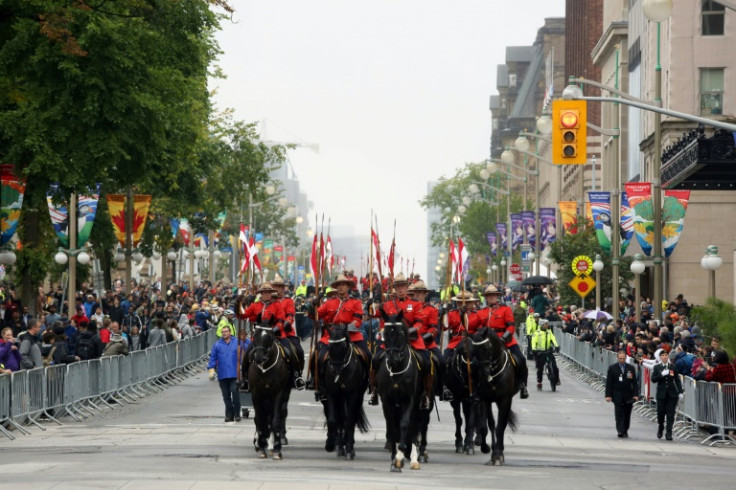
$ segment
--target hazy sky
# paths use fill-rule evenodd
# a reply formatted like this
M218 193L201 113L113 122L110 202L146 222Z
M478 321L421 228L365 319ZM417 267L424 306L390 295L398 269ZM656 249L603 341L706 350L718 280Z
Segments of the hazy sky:
M451 175L467 162L477 162L489 157L490 125L489 96L496 93L496 66L505 62L505 46L532 45L545 17L564 17L564 0L457 0L452 2L433 0L284 0L254 1L236 0L233 22L225 22L218 38L223 52L219 63L228 79L215 81L217 106L234 108L236 118L249 122L266 120L266 139L282 142L319 143L319 154L306 149L290 150L290 158L303 190L314 205L307 218L313 222L315 212L330 217L334 225L353 225L357 234L369 235L371 207L378 216L382 243L390 245L393 222L396 218L397 252L416 257L416 271L426 278L426 215L417 202L425 195L428 181ZM335 254L341 254L339 242L334 243ZM350 264L358 273L359 264Z

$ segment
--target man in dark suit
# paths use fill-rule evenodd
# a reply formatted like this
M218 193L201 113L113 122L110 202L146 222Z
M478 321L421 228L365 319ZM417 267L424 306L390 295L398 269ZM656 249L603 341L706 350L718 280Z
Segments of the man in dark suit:
M630 424L631 414L634 402L638 400L638 393L635 369L632 365L626 363L626 351L620 350L617 355L618 362L610 365L607 372L605 396L606 401L614 403L616 426L619 438L624 438L628 437L628 431Z
M666 433L666 439L671 441L675 411L678 399L682 397L683 390L679 376L675 370L674 364L669 361L668 351L662 350L659 355L661 363L654 366L651 378L652 383L657 383L657 391L656 395L658 427L657 438L661 439L664 430L665 414L667 418Z

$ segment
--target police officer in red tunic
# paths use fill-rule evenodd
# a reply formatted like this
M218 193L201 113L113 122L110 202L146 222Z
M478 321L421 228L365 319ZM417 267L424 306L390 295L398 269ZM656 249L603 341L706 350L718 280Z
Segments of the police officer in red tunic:
M420 405L420 409L429 409L433 385L433 378L431 366L430 355L420 334L421 322L416 320L416 313L423 305L413 300L408 296L409 282L401 272L394 279L395 298L382 304L382 311L389 316L397 315L402 310L404 320L409 327L410 346L420 355L424 362L422 367L425 395ZM375 356L369 375L371 391L370 405L377 405L378 401L377 393L375 389L375 379L378 366L379 356Z
M499 301L503 293L491 284L484 290L484 295L487 307L479 311L479 317L482 327L489 327L495 330L497 334L504 342L506 347L513 356L517 378L521 380L520 387L521 399L528 398L529 394L526 387L528 379L528 370L525 357L522 354L515 336L515 324L512 309Z
M362 352L365 359L370 365L371 354L359 328L362 322L363 314L363 308L360 300L350 297L349 292L353 284L352 280L341 274L330 286L337 290L337 296L326 300L317 310L318 319L323 322L322 336L318 343L318 364L322 363L328 351L330 331L329 326L335 324L347 324L350 341Z
M285 319L281 332L281 340L287 352L294 352L297 360L298 371L298 375L295 379L295 387L300 390L304 389L305 383L302 377L302 372L304 360L304 353L300 340L295 331L295 306L292 298L285 297L285 290L286 286L282 278L277 274L270 284L276 289L275 300L281 305L284 312Z
M437 375L439 380L444 380L444 358L436 342L439 324L439 312L435 307L426 301L427 294L429 290L421 279L417 279L414 283L409 286L409 293L413 293L413 299L419 306L415 313L415 320L418 326L420 335L424 342L426 349L432 353L437 360Z
M257 290L260 295L260 300L252 302L239 317L248 320L253 324L257 321L260 314L262 324L271 324L273 321L273 326L278 326L281 332L279 341L287 348L287 352L292 352L288 347L291 343L286 338L284 331L285 314L282 305L272 296L276 291L269 282L264 282ZM294 356L290 356L289 360L291 367L294 384L298 389L303 389L303 379L300 384L296 380L301 380L301 376L298 359ZM243 369L244 377L246 380L250 361L250 352L255 344L251 343L244 356Z
M472 336L478 329L480 325L477 309L479 301L479 298L468 291L463 290L457 293L458 294L450 299L454 302L454 308L447 312L447 328L450 332L450 338L447 346L443 354L446 369L451 366L454 360L456 348L465 340L466 327L468 335ZM443 399L450 402L453 398L451 391L445 386L443 390ZM464 324L463 317L467 317L467 325Z

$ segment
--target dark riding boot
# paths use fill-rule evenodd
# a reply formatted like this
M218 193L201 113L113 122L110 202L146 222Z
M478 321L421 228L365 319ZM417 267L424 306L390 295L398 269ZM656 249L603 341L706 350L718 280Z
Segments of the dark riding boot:
M434 376L430 371L423 376L424 388L425 391L423 400L421 401L420 408L422 410L429 410L431 405L430 402L431 397L433 397L433 382Z
M297 370L293 370L292 374L294 386L296 389L300 391L305 389L306 384L302 377L301 373Z
M442 393L441 400L444 401L448 402L453 401L454 397L451 391L448 387L443 385L443 389Z
M369 384L370 394L369 405L376 406L378 405L378 395L376 389L376 371L373 369L369 369Z

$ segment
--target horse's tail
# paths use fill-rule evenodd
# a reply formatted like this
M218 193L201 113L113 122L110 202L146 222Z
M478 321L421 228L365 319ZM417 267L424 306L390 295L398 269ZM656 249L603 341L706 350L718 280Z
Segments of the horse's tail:
M514 432L516 432L518 428L518 418L516 414L513 410L510 410L509 412L507 424L510 429Z
M361 404L359 413L356 421L356 425L361 433L367 433L371 426L369 421L364 410L363 406Z

